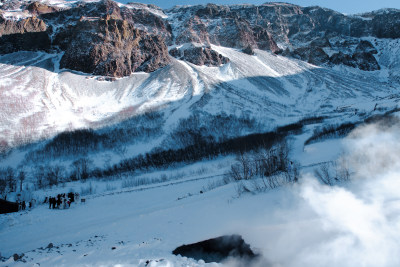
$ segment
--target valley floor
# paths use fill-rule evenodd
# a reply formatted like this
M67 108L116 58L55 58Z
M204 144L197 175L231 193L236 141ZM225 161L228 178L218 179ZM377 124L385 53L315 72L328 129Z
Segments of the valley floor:
M396 252L400 246L400 198L393 188L398 188L397 167L369 172L369 177L354 167L360 179L330 187L322 185L308 174L316 163L337 158L345 140L337 139L318 143L304 147L300 144L311 134L307 131L302 135L296 136L293 142L293 152L304 167L300 182L264 192L238 196L235 183L211 188L211 183L221 179L233 158L221 159L215 162L203 162L174 171L183 172L203 166L203 172L198 171L173 181L122 190L117 189L86 196L86 203L72 204L68 210L50 210L47 205L41 205L29 211L0 216L0 250L4 260L0 266L215 266L220 265L172 255L172 250L179 246L227 234L240 234L253 249L263 255L261 266L320 266L398 266L400 259ZM388 155L394 155L390 148L397 149L397 145L390 145L398 133L391 131L382 142ZM41 193L52 194L71 190L69 186ZM13 253L24 254L21 260L14 262ZM227 266L244 266L239 263L227 262ZM368 141L370 137L361 136L359 143ZM347 144L347 149L355 153L354 146ZM76 188L87 185L79 183L71 186ZM102 182L93 182L93 187L100 186ZM319 156L325 152L327 156L323 158Z

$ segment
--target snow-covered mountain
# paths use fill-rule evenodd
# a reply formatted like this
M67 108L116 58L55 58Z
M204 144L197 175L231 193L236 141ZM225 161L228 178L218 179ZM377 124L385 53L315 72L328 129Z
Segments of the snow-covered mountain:
M85 128L97 129L106 135L116 129L137 129L140 125L143 131L124 133L123 148L97 151L98 165L113 162L159 147L180 147L170 140L186 120L196 117L198 122L189 126L200 131L201 123L222 116L237 121L254 120L253 126L226 127L220 122L213 129L215 138L230 137L271 130L278 126L312 116L337 116L354 121L369 115L372 111L381 112L396 107L398 98L399 68L398 10L387 10L352 16L348 16L320 7L301 7L289 4L271 3L258 6L250 5L219 6L215 5L185 6L164 10L152 5L134 4L122 4L111 1L44 1L40 2L18 1L3 1L1 7L0 30L0 76L1 110L0 145L4 152L14 147L48 139L62 132ZM28 160L26 155L15 152L3 161L3 166L17 166Z
M32 1L0 0L0 194L8 199L31 202L33 208L0 216L0 266L249 266L249 262L227 261L223 264L171 254L178 246L222 235L240 234L262 258L250 266L398 266L400 202L398 194L399 158L400 10L390 9L349 16L321 7L303 7L282 3L222 6L212 4L195 6L178 6L168 10L137 3L123 4L111 1L74 1L54 0ZM80 193L85 202L72 203L71 208L49 209L46 197L70 192Z

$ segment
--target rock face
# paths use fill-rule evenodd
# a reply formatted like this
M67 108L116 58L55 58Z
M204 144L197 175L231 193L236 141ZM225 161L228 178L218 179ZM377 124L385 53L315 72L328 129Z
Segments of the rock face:
M125 8L121 9L115 2L108 0L102 2L92 3L78 3L75 7L65 10L60 10L35 2L28 5L26 9L33 15L39 15L40 18L32 17L18 21L0 18L0 53L8 53L23 50L43 50L58 49L65 52L60 63L60 67L99 75L117 77L127 76L136 71L152 72L169 64L170 60L166 43L171 38L170 29L164 20L148 11Z
M370 53L365 52L361 52L355 53L351 56L340 52L335 54L330 58L330 62L336 65L344 65L349 66L354 68L358 68L365 71L371 71L380 70L380 67L374 56Z
M206 45L213 44L237 48L241 48L244 53L253 54L255 49L269 50L274 53L281 53L286 56L294 57L316 65L323 65L342 64L365 70L376 70L380 68L373 55L377 53L376 48L369 42L364 40L360 41L360 37L367 36L391 38L397 38L398 30L400 26L399 11L390 11L388 18L380 12L365 14L361 16L346 16L335 11L318 7L309 7L303 8L295 5L282 3L269 3L258 6L246 5L223 6L210 4L205 6L183 7L177 7L168 11L170 24L179 20L179 25L173 29L176 44L180 44L188 42L194 42ZM384 22L390 29L386 29L384 34L378 32L379 25ZM330 44L338 39L349 40L349 44ZM351 59L343 58L340 53L348 53ZM333 50L339 55L334 55ZM329 56L326 50L330 50Z
M117 77L125 76L137 71L151 72L169 64L171 56L199 65L216 66L227 63L229 60L211 49L211 45L217 45L240 49L243 53L253 54L259 49L300 59L316 65L345 65L367 71L377 70L381 68L374 56L379 52L367 37L382 38L400 38L400 11L390 9L367 13L357 16L347 16L328 9L317 7L303 7L282 3L267 3L259 6L251 5L237 5L227 6L211 4L206 5L177 7L164 11L155 6L135 3L120 5L110 0L105 0L98 2L73 2L63 9L41 2L28 2L13 0L7 0L0 8L0 54L24 50L35 50L64 52L60 67L101 75ZM21 19L9 17L13 11L23 12L25 17ZM168 53L167 46L182 47L173 49ZM188 45L192 43L199 45Z
M187 61L196 65L203 66L203 65L210 66L219 66L225 64L229 62L228 58L223 56L214 50L211 49L211 47L196 46L190 43L189 47L180 48L175 48L170 50L170 54L174 57L183 60Z
M61 60L61 67L104 76L120 77L129 75L133 72L138 71L152 72L161 67L165 66L169 63L168 50L162 38L156 35L152 36L143 31L139 30L125 20L105 19L93 21L82 21L71 27L58 40L65 49L65 53Z
M50 49L51 43L49 36L48 29L44 21L40 19L33 17L25 19L19 21L7 20L0 16L0 54L10 53L22 50L42 50L46 51Z
M73 14L82 15L77 23L70 26L60 31L55 38L54 44L59 46L65 53L60 63L60 67L67 68L93 74L106 76L119 77L130 75L132 72L139 71L152 72L169 64L170 60L168 54L168 50L165 41L165 37L168 36L166 28L160 21L155 19L153 26L159 29L158 34L150 34L145 28L140 30L134 25L136 16L129 9L121 10L115 2L109 1L98 2L94 13L89 13L90 17L80 14L81 9L73 10L68 10L66 16ZM143 11L137 18L142 24L151 24L151 21L145 21ZM59 15L54 18L58 19ZM164 34L160 33L164 30Z
M38 15L55 12L56 11L58 11L58 8L52 7L42 3L37 2L33 2L26 7L26 8L30 13L34 15Z
M248 47L257 48L274 52L279 52L280 50L268 29L259 25L254 25L244 17L241 16L236 10L232 10L229 6L220 6L213 4L208 4L207 6L189 7L185 7L171 10L169 14L173 18L183 21L183 27L175 28L176 40L176 44L181 44L191 42L201 43L207 45L213 44L218 45L243 49Z

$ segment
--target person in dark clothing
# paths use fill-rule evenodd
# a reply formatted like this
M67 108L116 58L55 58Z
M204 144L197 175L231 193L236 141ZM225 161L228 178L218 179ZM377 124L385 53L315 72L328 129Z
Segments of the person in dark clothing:
M55 209L56 207L56 200L53 196L52 201L52 208Z
M49 209L51 209L52 203L52 197L49 197L48 204L49 202Z
M43 203L44 204L48 202L48 197L45 197L45 199Z
M22 203L22 210L25 210L26 208L26 204L24 200Z
M60 208L61 202L62 204L61 198L61 197L57 199L57 208Z
M74 193L70 192L69 194L68 192L68 197L70 201L70 202L74 202Z

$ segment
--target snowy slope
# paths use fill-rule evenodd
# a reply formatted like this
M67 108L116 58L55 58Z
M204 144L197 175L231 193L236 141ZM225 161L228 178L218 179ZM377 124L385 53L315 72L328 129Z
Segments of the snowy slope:
M160 186L149 186L122 192L117 189L108 193L89 196L86 204L74 204L68 210L49 210L47 205L41 205L30 211L0 216L0 239L8 242L0 242L0 251L5 260L1 266L145 266L149 260L148 266L221 266L214 263L209 263L172 255L171 251L178 246L226 234L241 234L254 250L261 253L265 259L258 266L308 266L317 264L323 266L398 266L400 259L396 252L399 247L399 230L400 200L397 193L398 183L398 125L391 126L384 132L377 126L371 125L357 130L349 138L336 142L341 144L354 172L355 180L332 187L322 186L305 172L300 183L253 195L249 194L237 197L235 185L229 184L203 193L199 193L213 178L207 178L179 183L166 183ZM202 162L203 167L212 172L221 169L216 163ZM23 261L13 261L12 253L24 254ZM297 151L295 157L300 159L313 151ZM320 143L329 149L337 145L329 141ZM384 162L392 164L384 168L378 167ZM225 266L237 266L235 262L228 262ZM330 154L330 160L336 159L337 155ZM60 193L68 188L58 188ZM57 191L49 191L45 194L53 194ZM314 151L314 157L321 153ZM366 171L365 164L369 166Z
M157 110L165 113L164 133L168 134L180 119L200 110L212 114L223 112L236 115L245 114L265 123L267 129L297 120L305 116L323 114L332 115L340 113L344 107L352 112L356 109L367 112L371 111L378 102L390 107L396 105L397 68L396 61L389 61L390 55L398 47L397 42L393 41L395 47L380 55L381 61L389 66L381 71L367 72L345 68L335 69L316 67L307 63L257 50L256 56L249 56L231 48L213 47L218 52L230 58L231 62L220 67L202 67L173 59L170 65L151 74L137 73L111 82L99 77L58 69L58 63L61 55L36 52L21 52L0 56L0 63L1 121L0 132L0 144L11 147L26 142L50 137L59 132L88 127L101 127L111 122L116 122L145 112ZM390 96L395 97L389 101L382 100ZM384 39L380 43L384 47Z

